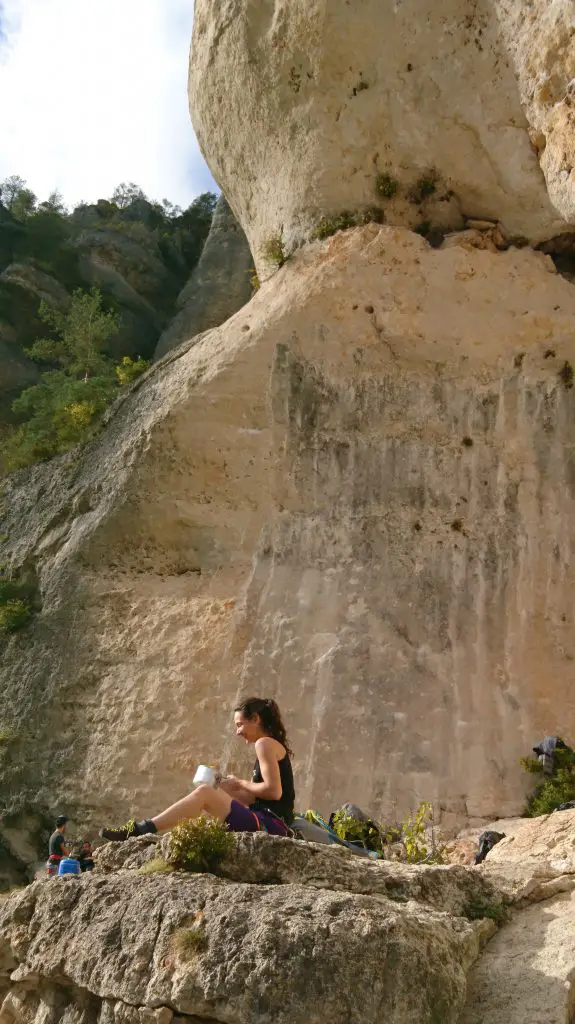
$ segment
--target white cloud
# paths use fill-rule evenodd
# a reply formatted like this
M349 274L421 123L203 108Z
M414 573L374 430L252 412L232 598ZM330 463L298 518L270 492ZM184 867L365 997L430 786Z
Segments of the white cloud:
M19 173L42 200L55 188L59 188L68 204L109 196L120 181L134 181L153 199L167 198L185 207L198 193L214 186L194 138L187 107L187 66L193 14L192 0L0 0L0 178Z

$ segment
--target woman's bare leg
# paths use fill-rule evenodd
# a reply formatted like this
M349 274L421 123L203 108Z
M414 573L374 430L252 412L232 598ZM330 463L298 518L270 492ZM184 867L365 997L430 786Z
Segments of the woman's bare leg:
M220 789L216 789L206 785L201 785L193 792L175 803L151 820L158 831L170 829L182 820L199 817L204 810L217 819L223 822L230 812L232 799L229 795Z

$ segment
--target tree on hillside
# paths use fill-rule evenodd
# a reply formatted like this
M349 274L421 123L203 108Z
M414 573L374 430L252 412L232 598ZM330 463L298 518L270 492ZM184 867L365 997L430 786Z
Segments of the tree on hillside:
M64 217L67 213L67 210L62 195L59 190L56 189L51 192L47 199L39 204L38 210L46 213L57 214Z
M25 188L26 184L25 180L17 175L13 175L0 182L0 199L5 207L11 210L14 201L21 190Z
M26 187L26 182L20 176L14 175L6 179L0 183L0 199L4 205L16 219L22 221L34 211L37 202L37 198L33 192Z
M145 194L134 182L126 183L125 182L118 185L115 189L112 195L111 200L118 208L123 209L131 204L135 200L148 200Z
M17 220L24 221L34 213L37 202L37 197L29 188L22 188L11 204L10 211Z
M119 319L116 314L104 311L100 292L94 288L90 293L79 291L74 292L68 313L63 313L42 302L39 315L52 330L53 337L40 339L27 351L32 358L60 367L43 373L38 383L27 389L13 402L12 410L22 422L12 432L2 448L4 467L9 471L66 451L75 444L86 441L95 432L102 413L117 394L121 385L130 383L149 366L144 360L133 361L125 357L118 368L106 353L109 340L118 331Z
M86 381L95 376L114 376L113 363L105 353L108 340L118 331L120 324L118 314L103 311L101 294L96 287L89 292L78 290L74 292L69 310L64 313L42 301L39 308L39 316L52 330L55 336L37 340L27 352L34 359L58 365L69 375L76 378L81 377Z

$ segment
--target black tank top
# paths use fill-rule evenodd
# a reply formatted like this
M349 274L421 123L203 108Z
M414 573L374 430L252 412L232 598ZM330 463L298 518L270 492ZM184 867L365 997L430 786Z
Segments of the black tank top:
M292 767L289 756L286 752L282 760L278 761L282 790L282 794L279 800L274 800L266 798L257 799L250 807L260 810L267 810L284 821L290 827L294 817L295 792ZM258 783L263 781L259 760L256 758L251 781Z

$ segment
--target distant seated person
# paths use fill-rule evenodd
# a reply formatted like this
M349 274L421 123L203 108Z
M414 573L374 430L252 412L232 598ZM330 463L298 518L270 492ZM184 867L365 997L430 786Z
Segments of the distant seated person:
M49 854L47 864L47 873L49 877L53 877L57 875L60 862L66 855L68 851L66 845L65 836L67 820L66 816L62 815L56 819L56 828L50 837L49 842Z
M79 860L81 872L91 871L94 867L94 863L91 845L88 841L84 841L81 845L80 849Z
M65 857L60 861L58 869L58 876L71 875L80 875L81 873L80 857L82 846L83 845L79 843L75 844L70 854Z

